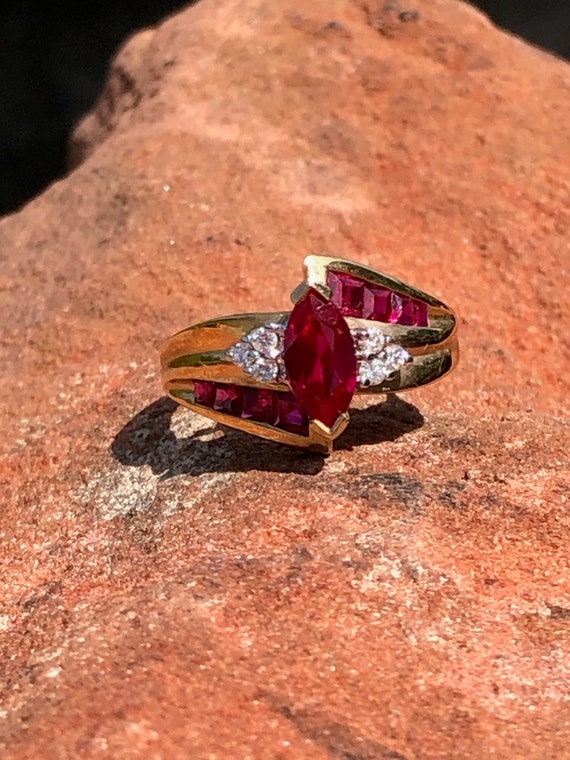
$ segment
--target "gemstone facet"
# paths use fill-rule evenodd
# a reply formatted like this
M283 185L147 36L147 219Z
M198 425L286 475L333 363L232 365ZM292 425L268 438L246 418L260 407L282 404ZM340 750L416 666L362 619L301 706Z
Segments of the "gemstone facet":
M242 418L274 424L277 417L276 404L276 400L274 392L270 390L253 388L248 387L243 389L243 406L241 414Z
M213 382L209 381L195 381L194 387L195 397L195 403L208 407L213 407L215 399L215 386Z
M239 386L231 384L216 386L215 399L213 405L214 410L228 413L233 415L240 416L242 412L243 404L243 389Z
M291 387L302 411L312 418L332 428L339 417L347 410L356 387L357 366L353 340L348 326L339 309L313 288L309 288L306 294L296 305L291 314L285 331L283 357Z
M300 409L299 405L292 393L280 393L277 404L278 412L276 426L288 432L307 436L309 432L309 420L307 415Z

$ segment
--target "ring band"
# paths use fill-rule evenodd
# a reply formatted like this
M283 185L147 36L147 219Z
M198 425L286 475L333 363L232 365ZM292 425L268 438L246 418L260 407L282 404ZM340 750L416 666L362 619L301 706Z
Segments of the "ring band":
M170 337L161 349L162 379L166 393L177 402L215 421L271 440L328 453L349 422L348 406L355 394L387 394L410 390L441 379L455 367L459 356L456 318L452 310L439 300L396 279L356 263L331 257L312 255L304 259L305 279L292 293L293 308L291 312L238 314L198 323Z

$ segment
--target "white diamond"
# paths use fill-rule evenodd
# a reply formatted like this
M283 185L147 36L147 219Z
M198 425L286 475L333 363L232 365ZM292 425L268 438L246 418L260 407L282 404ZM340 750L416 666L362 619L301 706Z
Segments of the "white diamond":
M390 378L406 364L413 360L412 356L401 345L390 343L390 338L386 335L384 348L375 355L360 360L358 366L358 380L361 386L366 387L378 385Z
M351 332L355 346L355 351L357 358L368 359L377 356L383 349L387 342L387 338L378 327L372 327L368 328L357 328Z
M227 357L231 359L236 365L245 369L253 364L260 356L253 350L251 345L243 342L239 342L226 351Z
M269 326L263 326L255 329L245 336L244 340L248 341L261 356L271 359L277 358L282 352L282 343L281 336L274 330L269 328Z
M285 326L278 323L269 323L256 328L246 335L237 343L225 352L228 359L261 382L273 382L277 380L286 380L286 374L282 359L283 347L283 337Z
M362 386L367 387L380 384L386 379L387 375L384 364L380 359L371 359L373 360L360 362L358 366L358 381Z
M401 346L397 344L387 345L381 356L383 360L387 374L392 374L397 371L398 371L406 364L412 361L412 356Z
M272 362L259 358L248 371L258 380L268 382L274 381L277 379L279 372L279 368L276 362Z

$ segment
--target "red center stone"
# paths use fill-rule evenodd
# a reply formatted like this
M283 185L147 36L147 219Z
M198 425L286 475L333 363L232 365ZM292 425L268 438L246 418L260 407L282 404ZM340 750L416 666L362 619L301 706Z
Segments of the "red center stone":
M355 390L357 369L353 340L348 326L339 309L312 287L302 300L297 303L290 316L284 338L284 361L292 389L301 409L310 417L332 427L340 415L347 410Z

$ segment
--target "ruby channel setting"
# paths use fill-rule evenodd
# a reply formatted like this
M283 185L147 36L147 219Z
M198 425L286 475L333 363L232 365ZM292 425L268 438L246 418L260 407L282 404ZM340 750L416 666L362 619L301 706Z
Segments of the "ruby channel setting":
M253 387L209 381L195 381L195 404L236 417L268 425L302 436L308 436L310 420L316 420L331 430L347 410L357 387L375 386L392 379L413 358L407 351L382 332L381 327L373 325L350 327L345 316L383 323L421 326L428 325L428 306L419 300L399 294L342 271L328 270L326 282L332 294L329 300L314 288L309 288L293 309L286 322L270 322L254 329L226 351L227 358L259 382L289 384L291 391Z

